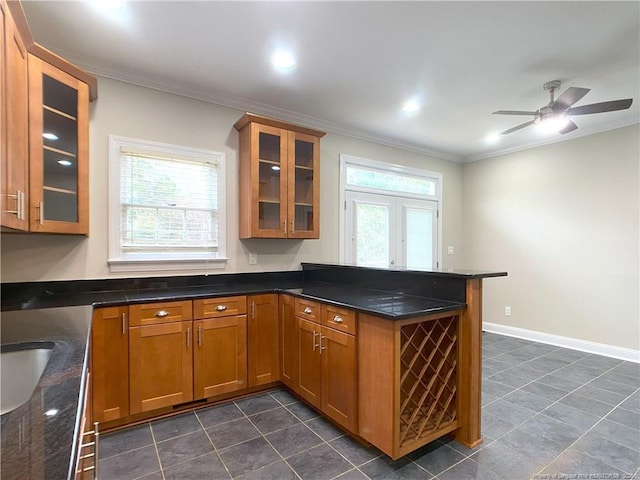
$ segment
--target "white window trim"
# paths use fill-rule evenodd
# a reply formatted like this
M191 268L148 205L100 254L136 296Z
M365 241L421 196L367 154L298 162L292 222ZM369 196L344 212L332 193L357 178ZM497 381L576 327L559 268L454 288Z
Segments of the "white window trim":
M345 242L345 226L346 190L352 191L369 192L387 195L393 195L392 191L377 188L348 185L346 176L347 166L352 165L360 166L372 169L403 174L416 177L432 180L436 182L436 195L421 195L402 192L401 196L437 201L438 206L437 257L438 265L442 266L442 216L443 204L442 199L443 177L442 173L373 160L346 154L339 154L339 161L339 258L340 262L344 262L346 253Z
M109 216L109 254L108 263L110 271L115 273L124 272L142 272L198 270L205 271L225 268L227 260L226 253L226 211L227 207L226 190L226 157L224 153L214 151L174 145L113 135L109 135L109 189L108 194ZM213 254L200 254L196 253L182 254L164 254L159 259L157 254L143 253L130 253L122 252L120 248L120 150L122 146L162 153L178 155L184 158L209 159L217 164L219 173L218 192L218 203L221 207L218 212L218 244L217 251Z

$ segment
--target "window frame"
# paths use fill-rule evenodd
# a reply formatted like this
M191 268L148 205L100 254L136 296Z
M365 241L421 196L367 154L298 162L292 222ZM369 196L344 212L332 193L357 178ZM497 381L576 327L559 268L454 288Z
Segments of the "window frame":
M226 212L227 208L226 187L226 154L221 152L114 135L109 135L109 177L108 200L109 253L108 262L110 272L134 272L179 271L221 269L226 267ZM124 252L120 246L121 234L121 147L162 156L174 156L178 158L204 162L210 161L217 165L218 173L217 193L218 245L215 252Z
M339 258L340 262L345 262L346 252L345 242L346 228L346 192L351 191L401 197L427 200L436 202L439 213L437 217L436 263L438 270L442 266L442 225L443 197L442 193L443 187L443 173L369 159L341 153L339 157ZM399 192L371 187L357 186L347 184L347 168L351 165L369 170L376 170L430 180L435 183L435 195L424 195L405 192Z

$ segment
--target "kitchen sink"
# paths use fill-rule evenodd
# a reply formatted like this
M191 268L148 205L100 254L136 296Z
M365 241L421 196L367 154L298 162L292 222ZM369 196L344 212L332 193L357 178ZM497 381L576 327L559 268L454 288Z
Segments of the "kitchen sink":
M29 400L50 358L54 344L50 342L32 342L34 343L2 345L0 356L0 377L1 381L0 400L0 414L5 414L17 408Z

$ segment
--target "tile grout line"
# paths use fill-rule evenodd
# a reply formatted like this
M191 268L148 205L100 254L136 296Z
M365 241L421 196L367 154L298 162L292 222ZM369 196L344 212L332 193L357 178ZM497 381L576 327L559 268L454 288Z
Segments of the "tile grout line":
M156 452L156 457L158 461L158 464L160 468L160 472L163 480L165 480L164 470L161 459L160 458L156 440L155 437L152 426L151 427L151 422L148 422L147 425L151 433L152 440L155 452Z
M598 421L582 434L573 442L550 462L541 469L534 475L538 475L554 461L574 445L587 434L593 430L597 425L603 421L617 408L632 395L640 391L640 387L633 392L633 393L629 395L621 402L616 406L609 411L605 416L601 417ZM605 439L623 447L628 448L623 445L619 444L613 440L610 440L605 438ZM604 463L610 467L616 469L618 469L605 461ZM580 452L592 457L587 452Z

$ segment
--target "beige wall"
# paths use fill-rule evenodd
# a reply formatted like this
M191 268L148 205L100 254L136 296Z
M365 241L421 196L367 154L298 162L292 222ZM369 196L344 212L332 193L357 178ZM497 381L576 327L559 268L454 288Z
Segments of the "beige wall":
M1 274L3 282L105 278L116 276L160 276L164 273L110 275L107 264L108 248L107 228L108 220L108 135L112 134L225 152L227 160L227 197L229 201L227 219L227 252L229 260L226 270L214 270L209 273L289 270L298 269L301 261L338 261L339 155L342 153L441 172L444 179L443 245L455 245L460 253L462 249L462 165L329 133L321 142L321 238L317 240L238 240L237 181L237 134L232 125L244 112L104 78L99 78L99 99L91 105L90 145L90 234L89 238L69 236L1 234ZM458 256L443 256L445 267L455 267ZM248 265L248 251L258 252L258 265ZM205 273L191 271L184 274Z
M633 349L640 349L639 202L640 126L634 126L476 162L464 166L464 207L465 263L474 268L508 271L509 277L487 280L484 284L484 321ZM503 316L505 305L512 306L512 317Z

